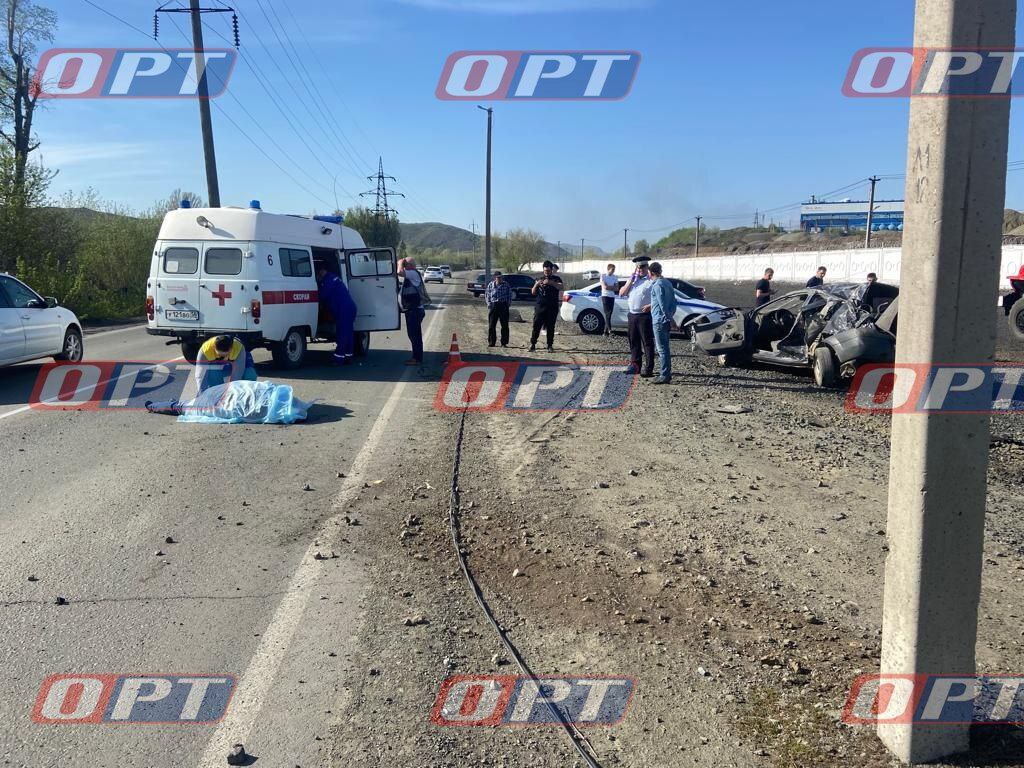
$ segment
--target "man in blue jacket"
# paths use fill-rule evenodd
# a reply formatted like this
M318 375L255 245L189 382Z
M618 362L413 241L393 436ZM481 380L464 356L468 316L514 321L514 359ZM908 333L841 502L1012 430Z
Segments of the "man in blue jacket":
M653 384L665 384L671 382L671 357L670 332L677 305L674 287L671 282L662 276L662 265L656 261L649 265L649 272L653 282L651 290L651 315L653 323L655 344L660 363L659 377L654 380Z
M338 275L320 266L317 273L320 286L320 299L329 309L335 321L336 349L333 356L336 365L349 364L353 358L354 324L357 312L357 307L347 287Z

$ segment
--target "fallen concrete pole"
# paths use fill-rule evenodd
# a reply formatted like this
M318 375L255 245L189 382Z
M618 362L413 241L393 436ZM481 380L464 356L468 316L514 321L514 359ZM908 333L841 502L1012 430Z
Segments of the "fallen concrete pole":
M913 98L910 115L905 220L901 285L914 287L901 295L897 357L898 363L985 363L993 360L995 340L993 301L999 281L1010 103L1004 98ZM886 564L881 673L885 674L973 674L981 578L989 431L988 415L894 414L892 421L888 522L889 557ZM914 46L925 48L1014 48L1016 0L917 0ZM969 724L906 724L878 725L879 738L901 760L917 764L969 749Z

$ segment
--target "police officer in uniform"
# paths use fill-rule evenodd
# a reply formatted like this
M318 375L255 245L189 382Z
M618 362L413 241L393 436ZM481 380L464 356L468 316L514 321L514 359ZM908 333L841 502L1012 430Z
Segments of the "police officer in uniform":
M547 351L553 351L554 328L558 317L560 297L563 286L562 280L556 273L557 267L550 261L545 261L542 266L544 275L536 281L531 291L533 295L537 297L531 338L530 351L536 351L536 344L542 328L546 331Z
M628 336L631 360L631 365L627 370L644 378L653 377L655 347L654 330L651 312L651 295L653 284L648 271L650 256L638 255L632 260L637 266L632 274L620 291L620 297L628 298Z

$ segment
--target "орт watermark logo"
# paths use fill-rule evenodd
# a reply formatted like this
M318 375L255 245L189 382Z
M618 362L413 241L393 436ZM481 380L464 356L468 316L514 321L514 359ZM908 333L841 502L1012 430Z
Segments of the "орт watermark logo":
M33 85L40 99L151 98L196 98L200 76L205 72L210 99L224 93L238 55L234 49L148 49L130 48L122 49L51 49L44 52L39 60ZM200 71L200 58L204 67Z
M513 675L461 675L448 678L442 684L430 718L436 726L513 726L540 725L557 726L562 723L551 708L556 707L565 722L580 726L610 726L622 721L629 707L636 685L634 679L617 677L547 677L536 679Z
M878 97L973 97L1008 98L1021 95L1020 83L1013 87L1021 61L1024 57L1024 49L999 50L991 49L874 48L864 48L854 55L843 86L844 95L857 98Z
M640 63L640 54L634 51L460 51L450 55L445 63L436 92L437 98L444 100L616 100L624 98L630 91Z
M863 725L892 724L924 724L945 725L979 723L1013 725L1024 725L1024 704L1019 693L1024 680L1022 675L961 676L957 675L869 674L856 678L842 713L842 721L848 724Z

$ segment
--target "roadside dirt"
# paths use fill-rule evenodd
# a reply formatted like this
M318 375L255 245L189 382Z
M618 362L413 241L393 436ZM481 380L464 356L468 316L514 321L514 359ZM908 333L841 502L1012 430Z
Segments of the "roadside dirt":
M641 380L623 410L613 413L474 413L468 415L460 476L463 546L484 593L512 640L538 674L626 675L637 679L636 696L622 724L585 731L601 766L882 766L894 764L869 728L844 726L838 717L853 678L878 669L888 466L888 420L845 413L840 393L816 391L809 378L786 372L720 369L676 339L673 385L656 388ZM376 562L360 637L362 677L332 708L340 717L330 740L334 766L566 766L582 764L559 729L439 728L428 721L441 681L449 674L516 673L474 602L458 569L448 525L449 482L458 416L434 411L435 380L416 382L397 426L408 438L351 509L353 544ZM994 422L984 580L978 653L980 669L1015 672L1023 657L1024 531L1019 502L1024 484L1024 429L1019 419L1004 417ZM588 337L560 321L554 355L527 353L528 325L514 323L507 356L486 348L483 304L466 297L444 310L467 359L624 360L625 337ZM1023 765L1024 745L1020 732L987 732L966 765ZM709 297L730 305L728 286L709 286ZM725 405L746 405L750 413L719 413Z

